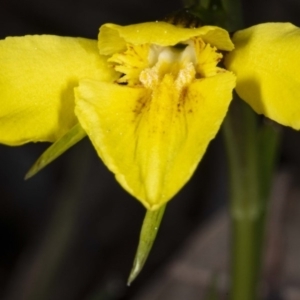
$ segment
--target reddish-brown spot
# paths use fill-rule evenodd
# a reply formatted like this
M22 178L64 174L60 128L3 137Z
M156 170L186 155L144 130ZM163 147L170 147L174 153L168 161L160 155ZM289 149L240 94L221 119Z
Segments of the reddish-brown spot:
M182 88L182 90L181 90L178 98L177 109L178 112L181 112L181 108L183 108L186 100L187 92L187 88Z
M135 118L136 117L144 112L142 111L149 110L149 106L151 99L150 95L145 95L144 97L140 98L136 101L135 108L131 111L135 114Z

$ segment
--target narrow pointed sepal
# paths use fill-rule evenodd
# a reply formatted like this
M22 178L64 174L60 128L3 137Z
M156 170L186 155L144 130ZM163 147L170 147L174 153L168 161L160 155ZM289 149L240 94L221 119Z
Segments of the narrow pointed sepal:
M138 246L134 261L133 266L128 279L127 285L129 286L136 278L142 270L145 263L151 250L161 223L161 221L165 211L166 205L164 205L155 211L147 211L143 222Z
M225 66L237 75L237 81L236 90L239 96L251 106L257 113L262 114L279 123L300 130L300 61L299 57L300 49L300 29L292 24L288 23L267 23L258 25L242 30L236 32L233 36L233 41L236 48L225 56Z
M25 180L30 178L40 171L49 164L82 139L86 136L85 132L79 124L77 124L62 137L50 146L38 159L33 165L30 169L25 176Z

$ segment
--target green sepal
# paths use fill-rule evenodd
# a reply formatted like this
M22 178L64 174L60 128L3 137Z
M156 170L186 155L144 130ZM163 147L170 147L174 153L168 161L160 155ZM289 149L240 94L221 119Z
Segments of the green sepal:
M38 159L33 165L30 169L25 176L25 179L28 179L37 173L54 160L86 136L86 133L78 123L71 129L62 137L50 146Z
M146 261L156 237L166 206L165 204L157 210L153 211L147 210L145 217L143 221L142 228L140 233L140 237L138 246L134 261L133 266L130 273L127 284L129 286L135 279L141 271Z

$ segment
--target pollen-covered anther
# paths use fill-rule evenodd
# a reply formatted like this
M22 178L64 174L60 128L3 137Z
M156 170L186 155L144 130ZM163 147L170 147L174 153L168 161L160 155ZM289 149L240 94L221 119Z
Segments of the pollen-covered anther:
M159 74L157 66L156 66L152 68L148 68L144 70L140 73L139 79L143 86L147 88L152 89L158 84L159 80Z
M196 72L195 68L196 58L195 52L191 45L183 45L185 49L179 49L175 47L163 47L151 46L149 54L149 63L153 66L146 69L142 71L139 78L141 83L144 87L152 89L159 84L166 75L172 76L175 84L174 88L175 88L179 91L184 87L188 85L196 76Z
M195 80L196 72L193 63L189 62L179 71L177 78L175 82L175 86L177 90L181 90L183 88L187 86L191 83L194 78Z

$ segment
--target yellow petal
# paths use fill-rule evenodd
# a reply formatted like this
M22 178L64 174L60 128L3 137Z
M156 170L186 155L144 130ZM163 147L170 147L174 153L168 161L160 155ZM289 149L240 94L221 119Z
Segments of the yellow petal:
M190 178L203 155L210 140L214 138L226 113L231 97L235 82L235 76L228 71L209 78L194 80L179 96L174 88L174 80L170 74L166 74L158 88L152 92L148 89L141 87L131 87L88 80L81 81L79 86L76 90L76 113L82 126L89 136L102 160L115 175L120 184L130 193L142 202L148 210L156 210L174 196Z
M262 114L284 125L290 126L296 129L300 129L300 60L299 56L300 52L300 29L289 23L266 23L236 32L233 37L233 41L236 49L226 56L225 63L226 67L237 75L237 83L236 90L240 97L248 103L257 113Z
M104 60L98 53L97 41L79 38L72 38L42 35L38 36L14 37L0 41L0 142L9 145L17 145L32 141L54 141L62 136L78 122L74 114L74 87L78 85L78 79L83 78L105 80L112 76L112 70L108 69Z
M99 39L99 45L100 53L104 55L111 55L126 49L126 43L130 43L134 45L145 44L149 43L164 46L171 46L188 40L199 35L203 40L204 42L216 47L220 50L230 51L234 48L227 31L221 28L213 26L205 26L197 28L181 28L165 22L150 22L148 23L143 23L134 25L122 26L114 24L105 24L100 28Z

